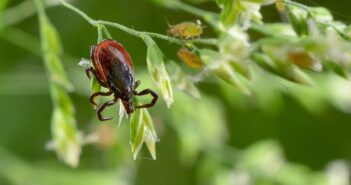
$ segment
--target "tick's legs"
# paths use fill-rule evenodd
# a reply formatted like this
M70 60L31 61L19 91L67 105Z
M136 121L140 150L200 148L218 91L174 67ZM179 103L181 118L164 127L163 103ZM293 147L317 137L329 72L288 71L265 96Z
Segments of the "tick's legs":
M137 80L134 85L134 91L141 83L141 81L139 80Z
M100 96L109 96L114 93L111 91L108 92L96 92L91 95L89 99L91 104L93 104L95 107L97 105L95 101L94 100L95 97Z
M105 121L113 119L113 117L103 117L101 113L103 112L105 108L113 105L118 101L115 98L114 100L108 101L103 104L98 108L97 113L98 119L101 121Z
M95 77L96 75L95 71L93 67L90 67L85 70L86 72L87 77L90 79L91 77L90 73L92 73Z
M137 108L146 108L154 106L154 105L156 102L158 98L158 96L155 92L150 89L144 89L144 90L138 93L135 92L135 95L140 96L144 95L149 94L152 96L153 96L153 98L151 102L147 104L135 106Z
M93 67L89 67L89 68L85 70L86 72L87 77L90 79L91 77L91 73L95 76L96 80L100 83L101 86L106 87L106 85L105 84L101 82L100 78L98 77L96 72Z

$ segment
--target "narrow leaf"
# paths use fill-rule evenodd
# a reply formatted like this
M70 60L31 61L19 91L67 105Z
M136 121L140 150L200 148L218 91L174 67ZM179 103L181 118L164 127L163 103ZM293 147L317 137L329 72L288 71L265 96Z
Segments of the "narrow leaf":
M197 99L201 98L201 95L199 91L196 87L193 81L193 79L184 72L175 62L171 61L170 60L167 64L167 68L169 71L173 71L172 74L171 79L176 89L184 92L194 98L198 98Z
M130 134L132 151L134 159L136 159L141 149L144 141L149 151L149 152L154 160L156 159L156 151L155 144L158 140L158 138L155 130L153 124L153 122L150 115L147 110L148 109L138 109L132 114L130 122Z
M156 85L160 90L163 98L166 102L168 108L170 107L173 102L173 95L171 83L169 75L165 67L164 62L164 57L162 52L155 42L153 41L151 37L145 35L144 37L144 41L146 44L148 48L147 49L147 64L148 70L153 80Z
M200 51L200 55L205 64L207 64L206 70L209 70L210 72L239 90L243 93L247 95L251 94L250 90L249 89L245 84L243 80L243 76L236 72L234 70L226 57L215 51L207 49L203 49Z
M63 160L67 164L73 167L77 166L79 162L79 157L81 152L80 135L76 128L76 124L74 116L74 108L67 91L73 89L72 85L69 82L59 56L62 50L59 37L56 30L49 21L45 13L43 3L41 0L35 0L36 5L38 12L40 33L41 39L42 55L45 62L50 84L50 90L54 108L51 124L51 129L55 150L59 158Z
M144 133L145 131L143 122L143 115L139 108L132 114L130 122L130 130L131 144L132 148L133 158L136 159L138 155L144 141Z

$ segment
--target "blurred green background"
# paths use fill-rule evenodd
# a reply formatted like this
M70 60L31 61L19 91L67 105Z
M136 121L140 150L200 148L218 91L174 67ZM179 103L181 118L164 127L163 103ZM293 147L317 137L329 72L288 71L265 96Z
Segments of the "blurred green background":
M94 134L100 136L98 142L83 147L79 168L72 169L58 160L54 152L46 150L45 146L50 139L50 123L52 108L48 82L42 60L35 52L40 52L38 24L38 18L34 15L11 26L11 29L21 30L33 37L25 42L13 30L0 31L0 185L31 184L95 184L151 184L155 185L174 184L293 184L324 184L337 181L330 180L341 174L342 178L347 179L343 184L348 184L348 164L351 159L351 115L337 108L331 103L320 103L311 98L311 106L303 104L296 98L288 93L280 93L276 88L266 89L262 86L262 94L267 94L261 104L255 101L261 97L245 97L225 84L210 80L198 83L203 99L195 100L179 92L175 92L175 104L168 110L163 100L159 101L156 107L150 109L160 141L157 145L157 160L151 160L146 151L135 162L130 151L128 122L117 128L117 108L111 108L107 114L113 115L116 119L107 123L97 121L94 111L88 101L89 83L82 68L77 65L80 59L89 57L90 46L96 43L97 37L96 30L73 12L61 6L54 6L46 10L51 21L59 32L64 50L63 62L69 78L74 84L76 91L70 94L76 110L77 126L85 135ZM167 34L167 21L172 24L197 18L184 12L162 8L148 0L80 0L73 3L93 18L113 21L140 30ZM146 72L146 47L141 40L115 29L109 29L114 39L122 43L132 56L136 71L136 78L142 80L142 88L147 87L155 88ZM321 0L306 3L311 5L315 2L332 10L336 18L350 23L349 9L351 1L339 0ZM160 47L167 57L179 61L176 56L177 47L167 42L157 41ZM279 21L279 15L274 11L274 7L265 7L263 11L265 22ZM212 11L220 11L213 1L194 5ZM25 1L10 0L7 10ZM214 32L210 29L205 29L204 37L214 37ZM33 52L18 46L17 42L29 47ZM270 79L262 79L261 83L270 83ZM17 11L19 16L27 10ZM299 96L308 96L300 92Z

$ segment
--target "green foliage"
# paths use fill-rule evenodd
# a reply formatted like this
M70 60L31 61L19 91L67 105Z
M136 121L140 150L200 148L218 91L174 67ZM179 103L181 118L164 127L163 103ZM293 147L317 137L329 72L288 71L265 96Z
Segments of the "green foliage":
M15 158L0 147L0 184L2 175L13 184L31 183L36 185L38 180L44 184L55 184L59 181L64 183L69 181L75 184L122 184L132 184L138 164L135 162L145 142L152 159L156 160L156 144L162 137L161 149L169 152L168 156L158 156L159 160L154 162L155 166L160 159L170 158L165 164L174 170L171 161L178 156L181 162L178 166L193 170L199 184L235 184L330 185L336 178L348 185L348 175L349 171L343 162L333 162L325 169L311 170L304 165L289 161L290 153L285 158L282 146L271 140L258 142L240 150L233 147L233 142L247 145L261 139L260 131L264 126L256 129L249 124L244 128L249 128L242 133L240 119L242 112L258 122L250 112L250 108L260 108L277 117L276 113L290 106L283 106L285 94L293 98L312 113L323 113L329 103L339 110L347 113L351 112L350 84L351 58L351 26L335 20L331 12L325 7L311 7L289 0L276 1L268 0L218 0L206 3L220 7L211 9L219 12L213 12L201 9L178 0L151 0L166 8L184 11L194 15L193 20L201 19L205 21L205 35L200 38L183 39L162 34L136 30L115 22L95 19L64 0L60 0L60 4L77 14L97 30L97 39L91 39L100 43L104 38L124 40L125 33L138 38L146 44L146 52L138 50L138 65L143 66L140 57L145 52L145 68L136 67L136 77L142 80L142 86L159 89L162 100L152 109L136 109L128 121L130 125L126 127L121 123L127 115L121 102L119 102L119 112L111 108L105 114L119 115L118 127L114 124L107 129L100 128L101 124L97 125L95 115L89 119L86 106L77 110L83 123L88 121L89 126L83 125L86 134L81 134L76 127L75 111L68 93L76 89L76 94L85 96L103 90L94 76L91 80L90 92L83 81L84 71L71 66L66 72L62 64L64 58L70 58L63 50L59 34L44 12L46 4L39 0L35 0L39 21L41 52L37 49L39 41L24 31L9 26L32 14L30 10L22 17L9 18L13 13L4 13L5 21L1 23L0 37L43 58L49 81L49 87L53 105L51 128L53 140L48 146L55 151L60 159L71 166L76 167L80 161L81 147L90 143L99 148L99 154L87 151L87 156L82 157L84 166L74 174L68 173L68 169L59 169L48 164L32 166ZM198 54L204 64L203 68L193 69L176 61L169 53L170 49L158 43L159 39ZM282 15L283 21L266 23L260 10L279 1L285 5L276 10ZM95 161L104 161L101 170L86 170L92 162L88 159ZM275 127L273 137L280 137L282 124ZM179 148L179 156L174 153L173 133ZM290 118L282 114L275 122L288 122ZM144 170L142 165L139 175L154 173L155 170ZM111 27L123 31L117 36L109 32ZM92 66L90 61L84 59L81 65L86 68ZM247 136L247 141L234 141L238 134L242 138ZM0 16L5 5L8 1L0 1ZM133 100L137 106L141 100L137 97ZM130 140L131 155L126 140ZM295 116L297 109L288 114ZM32 83L29 79L22 84ZM341 173L335 174L335 167ZM45 174L37 179L37 174ZM203 0L187 2L198 3ZM63 40L65 45L71 42ZM268 130L273 126L267 124ZM211 34L213 38L206 37Z
M217 44L218 50L205 48L199 49L195 46L196 40L192 41L180 40L159 34L146 32L140 32L116 23L94 20L83 12L62 0L62 4L80 15L98 29L98 43L103 39L104 32L108 39L112 37L105 26L111 26L143 39L147 46L147 65L150 76L160 90L162 96L169 108L173 101L173 94L171 84L172 78L178 89L198 98L200 94L194 85L195 82L202 81L206 76L213 75L232 85L244 94L251 95L252 91L250 79L253 63L267 71L290 81L302 84L313 85L314 81L305 71L323 72L324 68L333 70L338 74L348 77L349 58L348 54L349 44L343 38L347 33L341 23L334 23L332 15L327 9L319 7L312 8L290 1L282 1L287 4L278 9L282 14L288 14L289 23L277 23L263 24L260 11L261 6L275 3L271 1L257 1L231 0L217 1L218 5L222 10L220 15L195 8L178 1L167 2L156 1L161 5L171 8L177 8L194 14L203 18L219 32L219 36L216 42L208 42L208 44ZM151 37L162 39L197 50L206 66L201 72L192 77L176 65L168 65L174 73L171 78L165 66L163 53L156 43ZM140 111L131 118L131 132L132 150L135 159L145 139L144 134L153 133L144 128L146 123L152 124L151 118L144 121L143 117L149 117L147 111ZM58 59L54 55L53 64L57 67L47 67L51 69L57 69L58 77L53 78L67 87L67 79L59 79L65 76L62 66L57 64ZM60 46L54 29L49 28L47 34L53 51L59 53ZM244 30L252 29L266 35L261 39L250 43L249 36ZM93 92L100 91L100 86L93 77L91 85ZM331 42L340 42L337 55L331 47ZM154 147L146 142L152 155L155 156ZM124 111L120 108L121 121ZM344 55L346 57L338 57ZM52 74L57 74L51 71Z
M153 122L150 115L147 110L143 109L137 109L134 114L132 114L130 122L130 135L132 148L132 152L134 157L134 159L136 159L139 152L144 142L145 142L146 145L153 159L156 160L156 151L155 144L158 140L158 138L155 130L153 124Z
M0 20L2 20L2 14L3 8L4 10L7 5L8 4L8 0L1 0L0 3Z
M144 36L144 40L148 48L147 51L147 66L151 77L156 84L156 86L160 89L162 96L166 102L167 106L170 107L173 102L173 95L170 78L166 69L163 58L163 54L160 49L154 41L148 36Z
M177 90L182 91L194 98L199 99L201 98L201 95L198 89L193 81L190 76L188 76L186 72L176 63L174 61L170 61L167 63L167 67L168 71L172 71L172 73L171 80L174 86Z
M59 56L62 50L58 35L55 29L51 24L45 14L41 0L35 0L38 11L42 50L42 56L45 63L49 78L51 95L54 106L53 111L53 115L51 123L51 129L53 137L53 144L56 152L60 159L61 159L66 163L74 167L78 166L81 148L80 147L80 140L78 132L76 128L76 124L74 116L74 110L73 105L66 91L72 90L72 86L68 80L60 60Z

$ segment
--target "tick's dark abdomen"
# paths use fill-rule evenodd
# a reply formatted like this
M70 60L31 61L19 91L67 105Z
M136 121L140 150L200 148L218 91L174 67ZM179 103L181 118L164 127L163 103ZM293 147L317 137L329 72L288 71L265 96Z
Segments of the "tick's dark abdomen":
M111 84L110 85L113 91L117 90L121 92L131 91L132 88L134 84L134 75L132 71L129 68L127 64L122 62L123 63L113 62L108 74L108 80Z
M92 61L97 74L96 74L102 84L101 85L111 89L112 90L121 94L123 94L131 90L134 84L134 73L132 61L129 55L122 45L112 40L105 40L100 43L93 49L92 54Z

